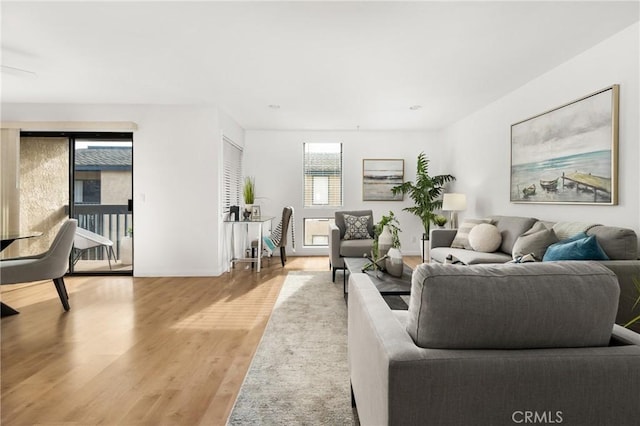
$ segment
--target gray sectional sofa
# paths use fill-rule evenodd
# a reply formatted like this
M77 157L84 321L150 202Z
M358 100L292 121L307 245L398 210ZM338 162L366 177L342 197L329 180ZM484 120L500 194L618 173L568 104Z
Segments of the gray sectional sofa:
M598 261L614 272L617 276L621 290L618 311L617 324L624 324L634 317L633 305L638 295L633 282L634 277L640 280L640 261L638 257L638 236L633 230L625 228L577 222L560 222L542 221L535 218L514 216L496 216L488 216L488 221L496 226L502 237L500 247L495 252L487 253L479 252L471 249L455 248L450 247L457 233L457 229L432 229L430 235L430 248L429 252L430 262L437 263L445 263L448 255L467 265L505 263L513 260L516 251L522 248L521 242L531 230L540 229L547 229L554 230L558 240L565 238L574 232L584 231L589 236L593 235L610 260L604 260ZM640 322L631 327L640 333Z
M351 274L349 279L348 320L348 356L352 393L361 425L505 425L523 423L526 418L537 419L536 423L578 425L637 425L640 418L640 335L614 324L619 290L615 274L597 262L543 262L522 264L461 266L436 264L420 264L412 276L412 291L408 311L391 311L366 274Z

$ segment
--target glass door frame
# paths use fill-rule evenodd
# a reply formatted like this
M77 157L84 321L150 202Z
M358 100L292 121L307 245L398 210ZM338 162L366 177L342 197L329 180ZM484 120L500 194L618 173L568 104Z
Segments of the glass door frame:
M69 186L68 190L69 196L67 210L67 216L71 218L75 217L76 209L74 193L75 189L75 148L77 140L88 141L86 140L124 142L131 142L132 155L131 176L131 187L133 195L133 170L134 166L133 161L133 132L100 132L46 131L20 131L20 137L54 137L59 138L63 137L68 139L69 155ZM97 275L117 275L132 276L134 265L131 265L131 269L127 270L89 271L75 271L73 263L73 252L69 260L69 270L68 275L88 276ZM133 202L131 198L128 203L128 210L131 214L131 226L133 227L135 216L133 213Z

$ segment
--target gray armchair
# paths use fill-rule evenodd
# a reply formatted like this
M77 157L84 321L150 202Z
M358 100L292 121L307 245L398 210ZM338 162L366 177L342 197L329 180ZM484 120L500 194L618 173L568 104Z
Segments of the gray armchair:
M335 282L336 269L345 269L343 258L348 257L363 257L364 254L370 254L373 244L373 239L364 239L344 240L346 229L344 215L349 214L355 216L360 216L369 215L370 219L367 225L370 235L373 236L373 214L372 210L358 210L356 211L339 211L335 212L335 224L329 224L329 249L330 265L333 273L332 278Z
M76 219L68 219L61 226L48 251L39 255L5 260L0 262L1 285L52 279L65 311L70 309L67 292L63 278L69 266L69 257L72 249L77 223Z

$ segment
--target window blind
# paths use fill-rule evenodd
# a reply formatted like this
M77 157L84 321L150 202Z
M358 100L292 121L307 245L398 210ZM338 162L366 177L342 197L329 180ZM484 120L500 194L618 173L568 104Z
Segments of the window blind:
M342 166L342 143L304 143L304 207L322 206L329 207L337 207L342 206L343 199L342 195L343 191Z
M223 152L222 205L222 213L228 213L231 205L240 205L241 196L242 174L242 160L243 150L231 140L223 135Z

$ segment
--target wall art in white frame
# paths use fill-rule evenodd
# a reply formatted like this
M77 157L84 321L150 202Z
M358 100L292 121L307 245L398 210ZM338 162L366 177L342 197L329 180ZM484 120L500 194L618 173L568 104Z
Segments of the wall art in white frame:
M403 193L393 194L391 190L394 187L403 183L404 175L404 159L363 159L363 201L403 201Z
M580 204L617 205L619 86L614 85L533 117L511 125L511 154L510 201L516 203Z

